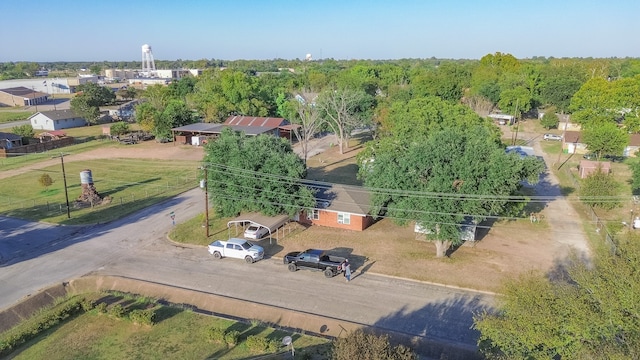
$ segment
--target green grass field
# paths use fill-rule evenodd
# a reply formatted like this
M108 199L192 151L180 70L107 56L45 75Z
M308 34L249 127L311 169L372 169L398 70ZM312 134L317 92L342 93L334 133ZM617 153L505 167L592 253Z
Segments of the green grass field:
M0 213L20 218L64 224L84 224L111 221L161 201L168 199L197 185L197 161L171 161L128 159L100 159L65 163L65 173L63 174L61 164L27 172L5 179L0 179ZM82 194L80 179L80 172L87 169L91 170L95 188L99 194L111 198L108 204L94 207L80 208L71 207L71 219L67 219L64 180L66 176L68 197L71 203ZM54 182L49 188L45 188L38 182L43 173L49 175Z
M0 123L4 123L17 121L26 120L27 118L35 113L34 111L8 111L1 108L0 109Z
M101 312L96 308L69 319L39 334L19 347L8 356L14 359L148 359L246 359L262 355L264 359L281 359L268 350L259 350L247 340L251 336L277 343L277 353L288 350L280 345L285 335L293 338L297 354L310 354L305 358L312 359L325 358L330 348L330 340L272 328L256 321L240 322L199 314L179 307L162 306L156 309L156 323L152 325L140 325L133 322L126 316L119 317L108 311L116 304L122 304L125 314L135 308L144 307L145 303L133 298L102 294L102 299L110 303L105 312ZM211 329L219 329L225 332L237 331L238 341L236 345L228 345L223 341L217 341L211 334ZM37 316L47 316L45 311ZM101 297L96 294L92 297Z

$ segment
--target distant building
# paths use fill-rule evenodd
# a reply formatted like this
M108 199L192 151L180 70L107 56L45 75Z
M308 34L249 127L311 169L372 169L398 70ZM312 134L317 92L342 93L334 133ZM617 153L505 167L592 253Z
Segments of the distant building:
M49 94L41 92L22 86L9 88L0 89L0 104L8 106L32 106L46 103L48 100Z
M58 130L77 127L86 126L87 124L86 120L76 114L71 110L54 110L52 111L47 111L39 112L29 117L29 119L34 130Z
M161 69L153 71L153 76L147 76L138 70L122 69L105 69L105 78L108 80L126 80L130 82L138 79L138 83L142 83L142 79L164 79L173 80L180 79L186 76L198 76L202 74L202 69Z

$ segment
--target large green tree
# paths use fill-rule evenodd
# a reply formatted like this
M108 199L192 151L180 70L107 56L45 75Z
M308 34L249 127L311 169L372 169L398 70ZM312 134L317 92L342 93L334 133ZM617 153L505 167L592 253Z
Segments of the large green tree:
M475 319L475 328L481 332L479 343L482 352L490 359L640 359L640 292L640 237L633 232L625 236L621 236L615 249L597 247L595 257L586 263L581 257L575 256L557 277L550 278L542 274L530 273L505 284L497 311L478 314Z
M112 104L116 100L116 95L110 88L91 83L87 83L78 86L77 91L78 93L70 102L71 109L77 114L85 118L87 122L92 124L96 122L100 115L99 107Z
M523 202L510 202L509 197L517 194L522 182L536 183L545 165L535 157L521 157L514 154L507 154L492 130L486 126L477 125L463 128L448 127L429 133L425 138L387 138L369 147L360 158L359 176L373 193L372 199L374 207L401 224L414 220L420 226L431 231L427 238L436 243L436 256L443 257L451 246L462 243L460 224L471 218L477 223L488 217L522 210Z
M156 138L163 139L167 139L171 137L171 129L182 126L194 123L196 119L192 110L191 111L182 100L173 99L168 101L167 105L161 113L154 118L154 126L152 132Z
M579 194L582 202L591 206L597 207L610 210L620 205L620 199L619 195L621 187L621 184L617 182L612 174L603 172L601 167L598 167L595 172L589 174L586 178L582 179Z
M223 71L213 70L205 71L198 80L194 87L194 92L189 98L205 120L209 122L224 122L232 114L238 114L250 116L268 116L271 110L270 105L275 103L275 95L271 104L265 99L264 94L258 85L258 81L255 76L251 76L243 72L228 69Z
M540 101L543 106L555 106L559 112L568 112L570 103L573 96L580 88L586 80L586 75L580 67L576 65L562 64L562 66L551 66L544 68L540 88Z
M400 139L405 138L411 138L417 136L425 136L431 132L447 127L465 128L476 125L481 124L486 126L493 131L492 138L497 139L500 131L497 127L493 126L491 121L480 117L468 107L462 106L444 101L436 96L416 98L406 101L395 101L388 110L383 127L382 132L386 134Z
M306 172L305 165L298 155L293 152L288 140L268 135L249 137L226 128L217 140L209 143L205 147L204 165L207 170L207 183L212 203L216 213L222 216L234 216L244 211L257 211L267 215L286 214L293 215L302 209L315 207L315 199L312 190L300 183Z
M599 160L603 155L610 155L621 156L625 148L629 142L629 134L612 122L603 122L587 127L582 133L582 141L586 144L589 151L596 154L596 156Z

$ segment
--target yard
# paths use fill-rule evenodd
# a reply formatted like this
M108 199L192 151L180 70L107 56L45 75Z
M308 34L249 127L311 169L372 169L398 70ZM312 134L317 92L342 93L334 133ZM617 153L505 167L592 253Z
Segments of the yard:
M488 291L498 291L502 281L507 277L532 270L548 271L555 263L555 251L548 223L532 223L527 219L497 222L490 225L481 225L478 230L480 240L473 243L466 243L453 251L449 258L435 258L435 244L417 238L412 226L398 226L388 219L381 219L363 232L336 229L317 226L306 227L296 223L290 223L271 240L265 239L259 242L271 256L280 257L290 251L317 248L327 249L350 258L356 276L367 271L386 275ZM336 147L331 147L321 154L309 159L309 178L355 184L360 184L355 177L356 161L355 157L360 149L355 141L350 151L341 155ZM228 232L226 224L229 219L215 219L211 213L210 238L206 238L202 227L203 219L195 219L177 226L171 234L170 238L203 246L216 239L242 235Z

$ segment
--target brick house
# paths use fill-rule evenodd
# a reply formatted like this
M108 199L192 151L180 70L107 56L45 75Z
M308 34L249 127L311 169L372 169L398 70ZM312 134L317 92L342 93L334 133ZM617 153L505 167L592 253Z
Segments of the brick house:
M318 192L316 195L317 203L316 208L303 211L296 216L295 220L303 224L317 225L350 230L363 231L375 221L369 213L370 209L370 195L368 191L362 187L333 184L335 185L318 186L314 186Z

